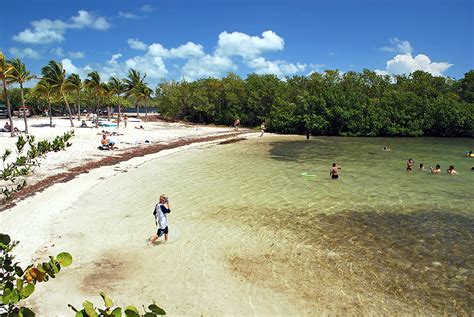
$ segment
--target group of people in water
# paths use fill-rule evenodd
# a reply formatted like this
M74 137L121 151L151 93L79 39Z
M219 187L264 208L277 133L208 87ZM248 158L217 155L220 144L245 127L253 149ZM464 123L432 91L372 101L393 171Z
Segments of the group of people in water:
M406 169L409 173L413 170L413 166L415 162L415 160L411 158L409 158L406 163ZM434 168L430 167L429 169L432 174L439 174L442 172L441 167L438 163ZM447 170L447 174L454 175L458 174L453 165L450 165ZM420 163L419 168L420 171L427 171L427 169L425 168L423 163Z

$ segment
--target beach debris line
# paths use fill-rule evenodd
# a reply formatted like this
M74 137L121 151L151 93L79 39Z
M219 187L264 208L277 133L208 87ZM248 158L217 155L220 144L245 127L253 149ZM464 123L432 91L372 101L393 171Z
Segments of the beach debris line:
M72 145L69 141L74 134L73 130L65 133L61 136L57 136L53 141L44 140L36 142L34 135L19 135L15 144L17 157L11 159L12 150L6 149L1 156L2 162L2 168L0 171L0 200L2 203L11 199L13 194L23 189L27 184L25 177L33 173L34 167L40 165L38 160L51 151L58 152ZM26 155L22 154L26 151Z
M50 256L48 262L44 262L36 265L32 264L23 269L18 262L13 261L16 256L12 255L12 251L19 243L19 241L12 241L9 235L0 233L0 272L2 272L0 283L0 316L35 316L35 313L29 308L19 304L23 300L31 296L35 290L35 284L42 282L46 282L55 277L60 271L62 267L69 267L72 263L72 256L65 252L59 253L56 257Z
M105 308L101 308L95 307L93 303L88 300L84 301L82 305L83 309L79 310L70 304L67 305L76 313L76 316L111 316L115 317L119 316L134 317L141 317L139 316L148 317L159 316L166 315L166 311L155 304L155 303L148 305L148 310L143 307L144 313L142 316L137 308L137 307L130 305L124 308L119 307L114 305L113 300L106 296L104 292L100 292L100 295L103 299ZM122 309L123 311L125 315L122 314Z

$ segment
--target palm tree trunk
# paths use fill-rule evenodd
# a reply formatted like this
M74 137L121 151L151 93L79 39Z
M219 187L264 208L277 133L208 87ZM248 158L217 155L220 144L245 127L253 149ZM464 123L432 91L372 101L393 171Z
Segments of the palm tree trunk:
M64 93L62 93L63 98L66 104L67 109L69 114L69 116L71 127L74 127L74 123L73 122L71 110Z
M148 112L147 105L147 99L146 96L144 100L145 112L145 122L147 122L147 116Z
M53 127L52 118L52 113L51 104L49 96L48 97L48 112L50 119L50 125L51 129Z
M121 107L119 102L118 105L118 118L117 123L117 127L118 129L121 121ZM119 94L118 97L120 97Z
M20 92L22 104L23 110L23 116L25 127L25 133L28 134L28 127L26 114L25 99L24 101L23 87L21 81L20 83Z
M97 95L96 98L96 118L95 127L98 128L99 124L99 104L98 106L99 101L98 101L99 99Z
M139 118L139 106L138 101L136 104L137 118Z
M108 121L112 120L111 119L111 109L109 108L111 108L108 104L107 107L107 111Z
M10 101L9 97L5 78L2 79L4 91L6 99L7 107L7 111L9 119L11 130L11 137L17 136L16 135L13 123L11 109Z
M78 114L78 120L80 123L81 119L81 115L80 100L80 94L78 91L76 102Z

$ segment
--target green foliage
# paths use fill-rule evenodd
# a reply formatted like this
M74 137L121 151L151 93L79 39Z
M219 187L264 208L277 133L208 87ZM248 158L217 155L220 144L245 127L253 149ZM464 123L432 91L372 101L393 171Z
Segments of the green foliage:
M13 194L21 190L27 185L26 180L17 180L18 177L25 177L29 175L33 172L35 166L39 166L39 159L52 150L56 152L63 150L72 144L69 141L74 134L74 130L67 132L61 136L57 136L52 142L44 140L35 143L35 138L32 134L25 137L22 135L18 136L17 142L15 143L17 156L11 164L6 162L12 153L12 150L6 149L1 157L3 166L0 172L0 181L3 181L2 187L0 187L0 197L3 197L3 201L11 199ZM28 150L25 156L23 153L27 144L28 146Z
M46 282L51 278L55 278L56 274L64 267L71 265L72 261L71 255L64 252L55 257L50 256L48 262L44 262L36 265L30 265L23 269L18 262L13 261L15 257L10 252L18 245L19 241L12 241L9 235L0 233L0 316L22 317L35 316L34 312L29 308L21 306L20 302L29 297L34 293L36 284L42 282Z
M374 71L364 70L359 73L351 71L343 74L336 70L328 70L322 74L316 73L306 76L296 76L282 80L273 75L263 75L251 74L244 80L232 73L221 79L208 78L190 82L163 82L156 88L156 99L160 112L165 116L202 123L214 123L230 125L236 118L240 118L242 125L254 127L265 121L269 132L304 134L308 132L314 135L381 136L473 136L474 71L470 71L459 81L443 77L436 77L426 72L416 71L408 76L400 75L394 77L378 75Z
M163 315L167 315L165 311L154 303L148 306L148 310L143 307L144 313L140 314L139 310L134 306L127 306L124 308L115 306L113 300L108 297L102 292L100 292L100 295L104 303L103 302L104 308L95 307L93 303L87 300L83 302L82 307L80 310L69 304L68 306L74 311L76 317L93 317L97 316L110 317L119 317L123 316L130 317L154 317Z

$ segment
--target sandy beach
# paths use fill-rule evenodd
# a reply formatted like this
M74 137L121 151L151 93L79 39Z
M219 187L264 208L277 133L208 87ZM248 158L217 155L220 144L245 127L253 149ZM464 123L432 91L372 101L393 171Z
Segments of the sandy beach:
M48 153L46 158L40 159L40 165L34 169L34 173L26 178L28 187L20 193L14 194L16 199L0 207L1 210L13 205L15 201L43 189L52 183L66 181L72 177L71 171L75 174L103 165L110 165L136 156L140 156L158 151L164 148L175 147L191 143L196 139L208 139L219 138L229 134L235 134L234 128L192 125L181 123L171 123L162 121L146 122L141 119L130 118L126 129L123 125L118 129L114 127L105 127L93 128L93 124L88 120L87 125L91 128L78 128L81 122L74 120L74 136L71 140L72 145L64 151ZM29 133L35 136L36 140L52 140L56 137L72 130L69 119L63 117L53 119L54 128L49 128L49 117L36 117L28 119ZM110 151L99 150L102 131L115 132L120 135L110 137L116 143L117 149ZM11 149L15 154L15 143L17 138L11 138L9 132L0 132L0 150L3 154L4 149ZM24 119L14 117L14 125L22 131L24 130ZM0 122L2 128L7 120L3 118Z
M220 226L216 229L214 224L209 224L216 235L228 237L210 243L206 231L196 230L203 225L190 214L179 217L173 221L173 226L179 228L169 243L151 249L146 246L146 234L136 226L143 226L143 214L148 215L148 211L141 210L138 216L105 213L103 207L112 213L114 204L124 200L101 198L102 193L92 191L96 187L106 182L119 191L115 186L123 182L129 172L151 161L194 147L218 142L213 137L236 132L228 128L195 126L174 123L156 122L144 124L137 122L118 130L125 135L117 137L119 150L109 151L97 151L101 129L75 129L75 136L72 140L73 145L62 152L50 153L42 160L33 177L28 178L30 186L88 163L98 162L108 156L116 156L125 152L159 143L170 144L178 140L203 140L211 138L211 141L188 144L144 156L138 155L113 165L108 164L76 175L66 182L49 184L29 197L18 199L15 205L0 212L1 231L22 242L14 251L21 264L43 261L64 249L73 254L74 264L51 282L38 285L36 293L27 302L39 316L64 316L70 313L67 303L79 306L85 298L100 304L98 292L104 291L120 305L134 304L139 306L155 301L173 314L208 314L212 315L235 314L298 314L306 312L303 307L296 308L287 297L268 288L258 287L237 276L229 269L225 251L232 245L245 245L247 251L258 250L259 246L244 236L239 226ZM54 120L57 125L54 129L44 126L47 119L30 119L30 132L40 139L49 139L70 130L68 120ZM12 147L16 138L11 138L4 132L0 138L2 147ZM135 125L144 125L144 130L134 129ZM145 140L151 141L151 145L144 145ZM125 234L116 232L119 227ZM35 220L24 223L26 218ZM251 139L257 135L247 134Z

